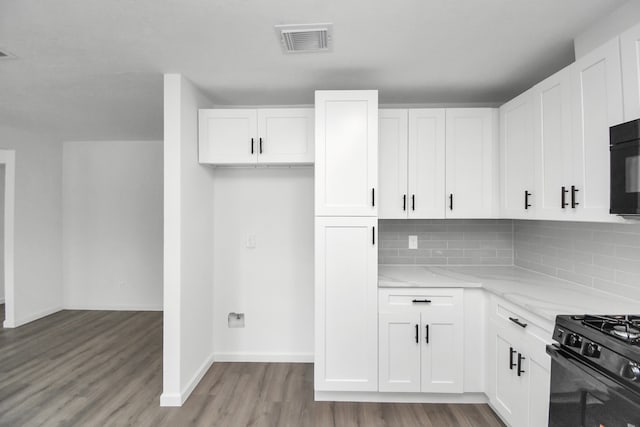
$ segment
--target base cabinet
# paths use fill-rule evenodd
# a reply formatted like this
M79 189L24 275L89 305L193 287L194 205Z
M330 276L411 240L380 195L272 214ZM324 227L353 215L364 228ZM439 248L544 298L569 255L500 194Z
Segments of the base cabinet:
M462 289L425 289L416 291L415 289L382 289L380 293L379 334L379 392L463 393L463 336Z
M511 427L533 427L546 426L548 422L549 394L550 390L550 360L544 349L548 342L537 335L545 335L544 329L532 323L526 314L508 311L501 303L493 301L492 305L495 311L489 322L489 348L487 373L488 393L490 401L494 409ZM516 320L527 327L520 326L508 318ZM532 328L533 332L525 329Z

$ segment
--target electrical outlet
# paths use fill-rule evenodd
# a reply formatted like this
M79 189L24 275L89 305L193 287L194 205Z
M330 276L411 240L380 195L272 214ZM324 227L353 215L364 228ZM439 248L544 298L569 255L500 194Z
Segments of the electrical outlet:
M418 247L418 239L416 235L412 235L408 236L408 248L411 249L417 249Z
M244 328L245 326L245 317L244 313L238 313L232 312L228 314L228 327L231 328Z

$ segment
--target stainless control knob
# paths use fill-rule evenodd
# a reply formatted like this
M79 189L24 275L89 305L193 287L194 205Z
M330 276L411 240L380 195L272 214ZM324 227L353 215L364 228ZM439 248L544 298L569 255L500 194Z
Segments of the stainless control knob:
M632 362L628 362L621 370L621 376L626 379L632 381L636 382L640 382L640 366L636 363Z
M597 344L593 343L590 343L585 346L584 350L584 354L589 357L596 358L599 356L599 348Z
M572 347L580 347L581 345L581 338L576 334L570 334L567 338L567 344Z

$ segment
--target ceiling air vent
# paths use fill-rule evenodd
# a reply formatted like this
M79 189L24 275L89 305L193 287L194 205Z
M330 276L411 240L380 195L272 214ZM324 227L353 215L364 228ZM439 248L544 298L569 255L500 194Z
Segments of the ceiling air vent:
M332 24L323 23L325 24L284 25L276 25L275 27L281 41L283 48L286 53L312 52L330 51L332 34Z

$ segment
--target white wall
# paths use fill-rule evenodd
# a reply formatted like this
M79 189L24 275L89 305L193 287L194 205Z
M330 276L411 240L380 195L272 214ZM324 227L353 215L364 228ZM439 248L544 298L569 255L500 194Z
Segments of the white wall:
M164 81L164 307L163 382L162 406L178 406L183 403L213 361L213 219L212 170L208 167L199 165L197 161L197 108L205 108L211 104L190 82L178 74L166 74Z
M314 284L313 267L313 205L314 201L313 168L235 169L222 169L215 170L213 198L216 236L214 242L215 277L214 298L214 336L215 360L266 361L313 361ZM245 312L245 328L228 328L227 316L231 312ZM246 248L248 236L255 236L256 248Z
M574 39L575 58L583 57L587 53L640 22L640 1L634 0L628 0L627 2L607 16L605 16L586 29Z
M162 310L163 188L163 147L160 141L120 142L66 142L63 146L63 262L64 306L71 309L138 310Z
M51 136L39 134L0 125L0 148L15 150L15 203L14 284L14 322L7 322L5 326L18 326L61 309L63 301L62 294L62 274L61 175L62 145ZM7 316L9 321L9 311L7 307Z

